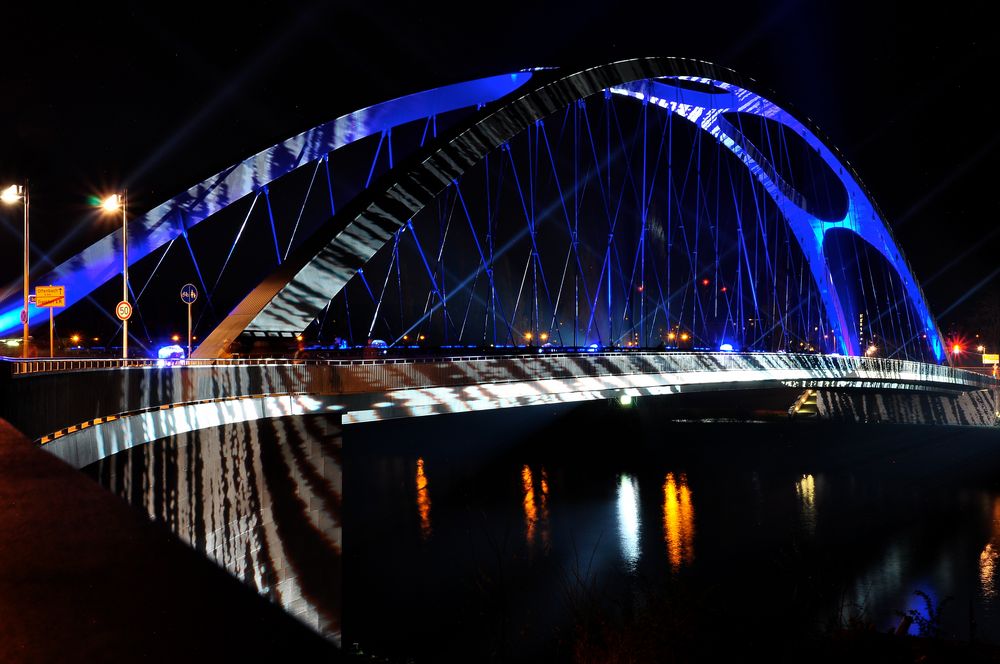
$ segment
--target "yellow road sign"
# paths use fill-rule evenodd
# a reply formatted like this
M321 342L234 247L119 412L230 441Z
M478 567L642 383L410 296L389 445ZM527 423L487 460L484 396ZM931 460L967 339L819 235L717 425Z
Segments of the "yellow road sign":
M65 307L65 286L37 286L35 290L36 304L37 307Z
M982 356L982 361L984 365L993 364L1000 364L1000 353L996 354L990 354L984 353Z

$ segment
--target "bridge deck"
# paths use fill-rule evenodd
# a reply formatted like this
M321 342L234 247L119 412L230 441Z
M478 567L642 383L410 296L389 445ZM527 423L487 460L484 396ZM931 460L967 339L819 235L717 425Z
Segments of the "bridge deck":
M3 415L30 437L44 441L70 434L82 447L62 440L50 449L78 466L131 446L173 434L218 424L309 412L329 412L342 415L344 424L390 418L615 397L671 394L681 392L785 387L920 392L927 394L957 394L997 387L996 379L939 365L874 358L776 353L686 353L682 352L536 353L531 354L405 358L383 358L321 361L282 359L226 361L193 361L167 367L145 360L42 360L5 363L10 374L1 379Z

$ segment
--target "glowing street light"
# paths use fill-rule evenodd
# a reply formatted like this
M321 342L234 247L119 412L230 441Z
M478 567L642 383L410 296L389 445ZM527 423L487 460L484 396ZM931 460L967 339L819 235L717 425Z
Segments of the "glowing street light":
M12 185L0 191L0 201L6 204L14 204L23 198L21 193L22 187L18 185Z
M957 356L963 352L962 346L958 343L954 343L952 347L952 353Z
M23 255L23 308L21 316L23 328L22 351L22 358L28 358L28 342L29 320L28 314L29 294L29 199L27 182L23 185L11 185L0 192L0 201L7 205L12 205L22 200L24 208Z
M127 190L121 194L111 194L101 201L100 206L105 212L115 212L120 209L122 214L123 258L123 293L122 302L128 303L128 246L127 223ZM122 356L124 360L128 358L128 321L126 317L123 321L123 345Z

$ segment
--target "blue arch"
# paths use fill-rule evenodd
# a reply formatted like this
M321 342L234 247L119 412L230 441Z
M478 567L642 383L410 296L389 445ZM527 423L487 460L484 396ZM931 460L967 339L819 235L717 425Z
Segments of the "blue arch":
M945 359L943 341L920 288L873 201L855 173L819 135L818 131L771 101L752 91L737 73L700 61L671 58L647 58L617 62L569 74L550 72L528 90L520 90L452 132L450 139L435 147L415 165L398 170L380 190L362 193L336 236L316 237L311 253L285 265L251 292L200 346L195 357L221 356L242 331L303 331L356 272L404 224L482 158L534 122L578 100L603 91L634 97L661 107L693 123L716 138L742 160L783 211L809 263L842 354L858 355L860 350L848 319L854 317L850 303L840 296L823 248L827 232L836 228L848 229L876 249L898 274L937 362ZM773 120L801 136L841 180L848 194L848 210L841 220L823 220L810 213L802 196L789 187L746 137L722 116L727 112L749 113ZM716 89L719 94L691 90L676 84L678 80L700 82Z
M852 329L853 311L839 293L823 248L827 233L834 228L847 229L875 248L897 272L937 361L945 359L942 339L917 282L872 199L848 164L820 136L816 129L752 90L738 74L705 62L672 58L647 58L617 62L569 74L549 70L533 77L529 71L480 79L418 93L356 111L286 140L213 176L130 223L130 263L135 263L208 217L284 175L343 146L402 124L458 109L501 100L458 129L416 165L390 179L383 189L363 193L348 214L353 216L335 237L319 232L306 251L255 288L202 344L196 356L218 356L242 330L301 331L396 230L483 156L539 118L602 90L652 103L695 124L739 157L780 207L807 259L843 354L860 354ZM809 211L803 197L790 187L745 136L722 116L728 112L748 113L772 120L801 136L840 179L848 194L848 210L841 220L821 220ZM67 284L67 304L72 305L120 272L120 234L111 233L35 282ZM20 302L13 295L0 304L0 332L19 328ZM678 80L698 82L716 89L714 94L678 85Z
M313 162L346 145L410 122L494 101L521 87L531 79L532 73L527 71L483 78L416 93L355 111L297 135L248 158L218 173L129 222L129 265L134 264L207 218L303 165ZM122 272L121 232L112 232L44 275L31 280L36 283L66 285L67 308ZM21 297L19 292L0 302L0 335L20 328ZM29 311L31 319L49 314L31 304Z
M757 93L720 80L679 75L674 80L690 81L716 88L719 94L698 91L671 85L669 79L636 81L612 88L611 93L629 96L660 107L694 124L717 139L743 162L779 207L805 254L828 316L838 336L838 346L844 355L860 355L857 337L851 333L856 313L838 292L825 251L826 234L833 229L843 229L856 234L881 254L897 273L914 308L935 358L939 362L945 359L944 344L918 283L873 202L859 181L825 142L790 113ZM805 198L783 181L763 154L722 114L738 112L772 120L797 134L814 150L841 182L847 192L848 208L840 219L824 220L809 211Z

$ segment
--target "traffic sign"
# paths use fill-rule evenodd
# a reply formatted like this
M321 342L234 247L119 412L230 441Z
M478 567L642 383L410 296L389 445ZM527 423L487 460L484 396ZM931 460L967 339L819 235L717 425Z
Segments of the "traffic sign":
M36 304L36 295L32 293L33 294L29 294L28 299L29 304Z
M117 304L116 309L116 315L119 320L126 321L131 317L132 313L132 305L126 301L122 301Z
M37 286L35 290L35 305L40 308L65 307L65 286Z
M25 309L22 309L20 313L20 321L22 325L27 323L28 319L27 317L27 313Z
M196 288L193 284L189 283L183 286L180 292L180 299L186 304L192 304L198 299L198 292Z
M990 354L984 353L982 356L982 360L983 364L1000 364L1000 354Z

